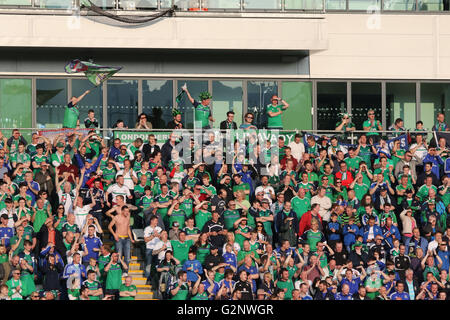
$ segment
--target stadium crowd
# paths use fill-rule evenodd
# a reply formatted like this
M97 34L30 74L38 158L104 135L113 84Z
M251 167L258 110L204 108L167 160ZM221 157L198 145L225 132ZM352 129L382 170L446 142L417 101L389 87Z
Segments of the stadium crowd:
M234 150L226 150L212 138L201 145L192 144L193 164L186 163L175 147L179 141L174 133L160 147L152 133L145 142L140 138L126 146L116 137L109 146L96 130L98 125L93 110L84 122L86 128L92 128L89 134L81 135L76 105L86 94L72 98L66 110L64 127L72 129L51 139L34 133L28 143L17 128L9 138L0 133L0 299L67 300L136 299L137 289L128 273L132 249L145 260L145 275L159 299L189 300L446 300L450 287L448 275L450 260L448 249L450 234L448 215L450 208L450 152L443 137L435 146L429 146L420 121L410 135L413 143L405 150L398 141L389 149L381 125L371 109L358 137L357 147L347 148L342 144L348 132L356 129L346 113L336 125L336 136L316 139L311 135L305 145L299 133L287 146L281 136L276 144L268 140L265 145L234 145ZM185 91L195 110L195 118L205 130L212 120L209 105L212 97L205 91L197 102L185 87ZM268 129L282 129L282 114L290 104L274 95L267 111ZM252 134L254 114L248 112L240 128ZM237 129L233 112L229 112L220 129ZM402 119L397 119L390 128L392 137L404 132ZM174 112L174 119L166 126L172 129L183 128L180 112ZM439 114L434 131L448 131L443 114ZM146 114L138 116L136 128L149 128ZM143 242L138 242L132 229L143 229ZM218 161L208 165L200 159L211 155ZM233 162L225 163L225 153L234 153ZM247 161L252 152L257 161ZM261 149L265 151L263 160L259 157Z

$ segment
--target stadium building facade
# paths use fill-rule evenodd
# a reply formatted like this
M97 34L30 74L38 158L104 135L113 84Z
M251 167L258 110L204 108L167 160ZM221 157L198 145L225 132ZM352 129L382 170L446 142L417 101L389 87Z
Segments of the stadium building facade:
M447 1L375 0L224 0L171 1L167 0L130 1L98 0L93 2L111 14L135 18L151 15L177 5L174 13L144 24L130 24L119 22L81 7L79 1L51 0L0 0L0 128L61 128L66 103L72 95L78 95L93 87L83 76L65 74L64 67L70 59L91 59L98 64L124 67L120 72L90 93L80 104L81 119L86 118L88 109L94 109L102 128L110 128L119 118L133 128L139 113L144 112L152 117L154 128L163 128L172 117L171 111L181 87L186 82L191 93L197 95L206 89L213 94L212 112L215 119L214 127L218 127L228 110L234 110L238 126L247 111L255 112L258 126L263 127L266 121L265 108L273 94L281 95L291 106L283 115L284 129L319 130L334 129L340 112L350 112L357 129L361 129L369 108L373 108L386 130L398 116L404 119L406 128L413 128L419 118L429 130L433 126L437 113L442 112L450 116L450 19ZM179 104L186 127L193 127L193 106L186 99Z

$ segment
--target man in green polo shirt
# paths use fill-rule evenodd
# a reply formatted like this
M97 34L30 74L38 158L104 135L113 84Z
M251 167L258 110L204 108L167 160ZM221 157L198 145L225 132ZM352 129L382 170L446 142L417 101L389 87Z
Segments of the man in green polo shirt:
M311 199L306 196L306 191L304 188L300 188L298 191L297 195L291 199L292 210L295 212L299 221L304 213L311 209L311 205L310 200Z
M189 250L193 244L193 240L186 240L186 234L184 231L180 231L178 236L179 240L170 240L173 251L173 254L176 259L180 262L180 265L183 265L184 263L188 258L188 254Z
M246 196L246 200L249 201L249 195L251 191L250 185L249 184L242 181L242 176L239 174L237 173L233 175L234 185L232 189L235 198L236 196L237 198L237 193L239 190L243 190Z
M63 128L75 128L80 125L79 124L79 114L80 112L77 106L77 105L90 91L91 90L86 90L81 96L77 97L73 96L70 100L65 110L63 124Z
M266 110L266 112L268 116L268 128L271 129L279 129L279 130L283 129L281 115L285 109L286 110L289 106L289 104L281 98L276 95L273 95L271 99L271 104L267 105ZM283 104L281 105L278 104L279 100Z
M194 114L195 120L194 127L198 127L199 124L201 129L210 129L209 121L215 121L211 114L210 105L212 97L210 93L206 91L200 93L199 97L201 102L196 101L190 94L185 84L181 89L187 94L189 101L193 104L194 108Z
M94 270L91 270L87 271L87 280L83 281L83 285L87 287L89 291L88 296L89 294L89 300L100 300L101 295L103 294L103 290L101 286L100 282L95 280L96 276L96 272Z
M181 230L185 225L186 215L184 211L185 210L180 209L180 204L178 200L173 200L172 204L168 211L169 221L170 228L171 228L174 222L178 222Z
M171 300L187 300L188 296L189 296L190 290L189 285L187 281L187 275L186 271L180 270L177 275L177 280L176 282L172 284L171 289L170 287Z
M292 297L292 290L294 290L294 286L292 282L292 280L289 276L289 272L287 269L283 268L281 271L281 275L280 279L276 281L276 287L282 290L284 290L285 294L284 299L289 301Z
M136 286L132 283L132 278L131 276L127 276L126 278L125 276L125 283L122 284L119 289L119 293L120 297L119 300L135 300L135 298L137 294L137 290Z
M234 200L230 200L228 204L228 209L223 212L222 216L225 226L225 228L229 231L233 231L234 229L234 223L240 218L240 214L238 210L236 208L236 204Z
M119 295L119 290L122 284L122 277L123 273L128 271L128 267L125 263L119 256L117 252L112 253L111 261L105 266L104 270L106 274L106 294L111 295L115 295L117 299Z
M379 141L379 133L376 131L381 131L383 130L382 125L380 121L375 119L375 112L373 109L369 109L368 114L368 120L364 121L363 125L363 129L364 131L368 131L366 135L368 139L372 138L374 143Z

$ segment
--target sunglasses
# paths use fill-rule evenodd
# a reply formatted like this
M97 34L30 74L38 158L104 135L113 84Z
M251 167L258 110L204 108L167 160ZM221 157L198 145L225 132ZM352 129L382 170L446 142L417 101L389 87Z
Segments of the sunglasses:
M247 119L253 119L253 117L247 117Z

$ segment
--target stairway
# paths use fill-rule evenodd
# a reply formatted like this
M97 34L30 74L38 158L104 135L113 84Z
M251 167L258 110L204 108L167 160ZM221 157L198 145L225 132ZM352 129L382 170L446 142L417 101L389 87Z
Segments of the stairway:
M154 299L154 295L151 286L146 284L147 279L144 276L144 267L145 263L143 259L138 256L132 254L139 254L137 249L132 243L131 248L132 255L130 260L128 273L133 279L132 284L136 285L137 291L137 295L135 300L157 300L159 299ZM108 244L111 248L114 244L114 242L110 240L110 235L106 222L103 228L104 234L104 244ZM125 280L122 276L122 283Z
M151 289L151 285L147 285L146 282L147 279L144 276L144 261L137 258L137 256L132 256L129 266L128 275L132 276L133 280L133 284L137 287L137 293L136 300L158 300L153 298L153 292ZM121 280L124 281L124 278Z

